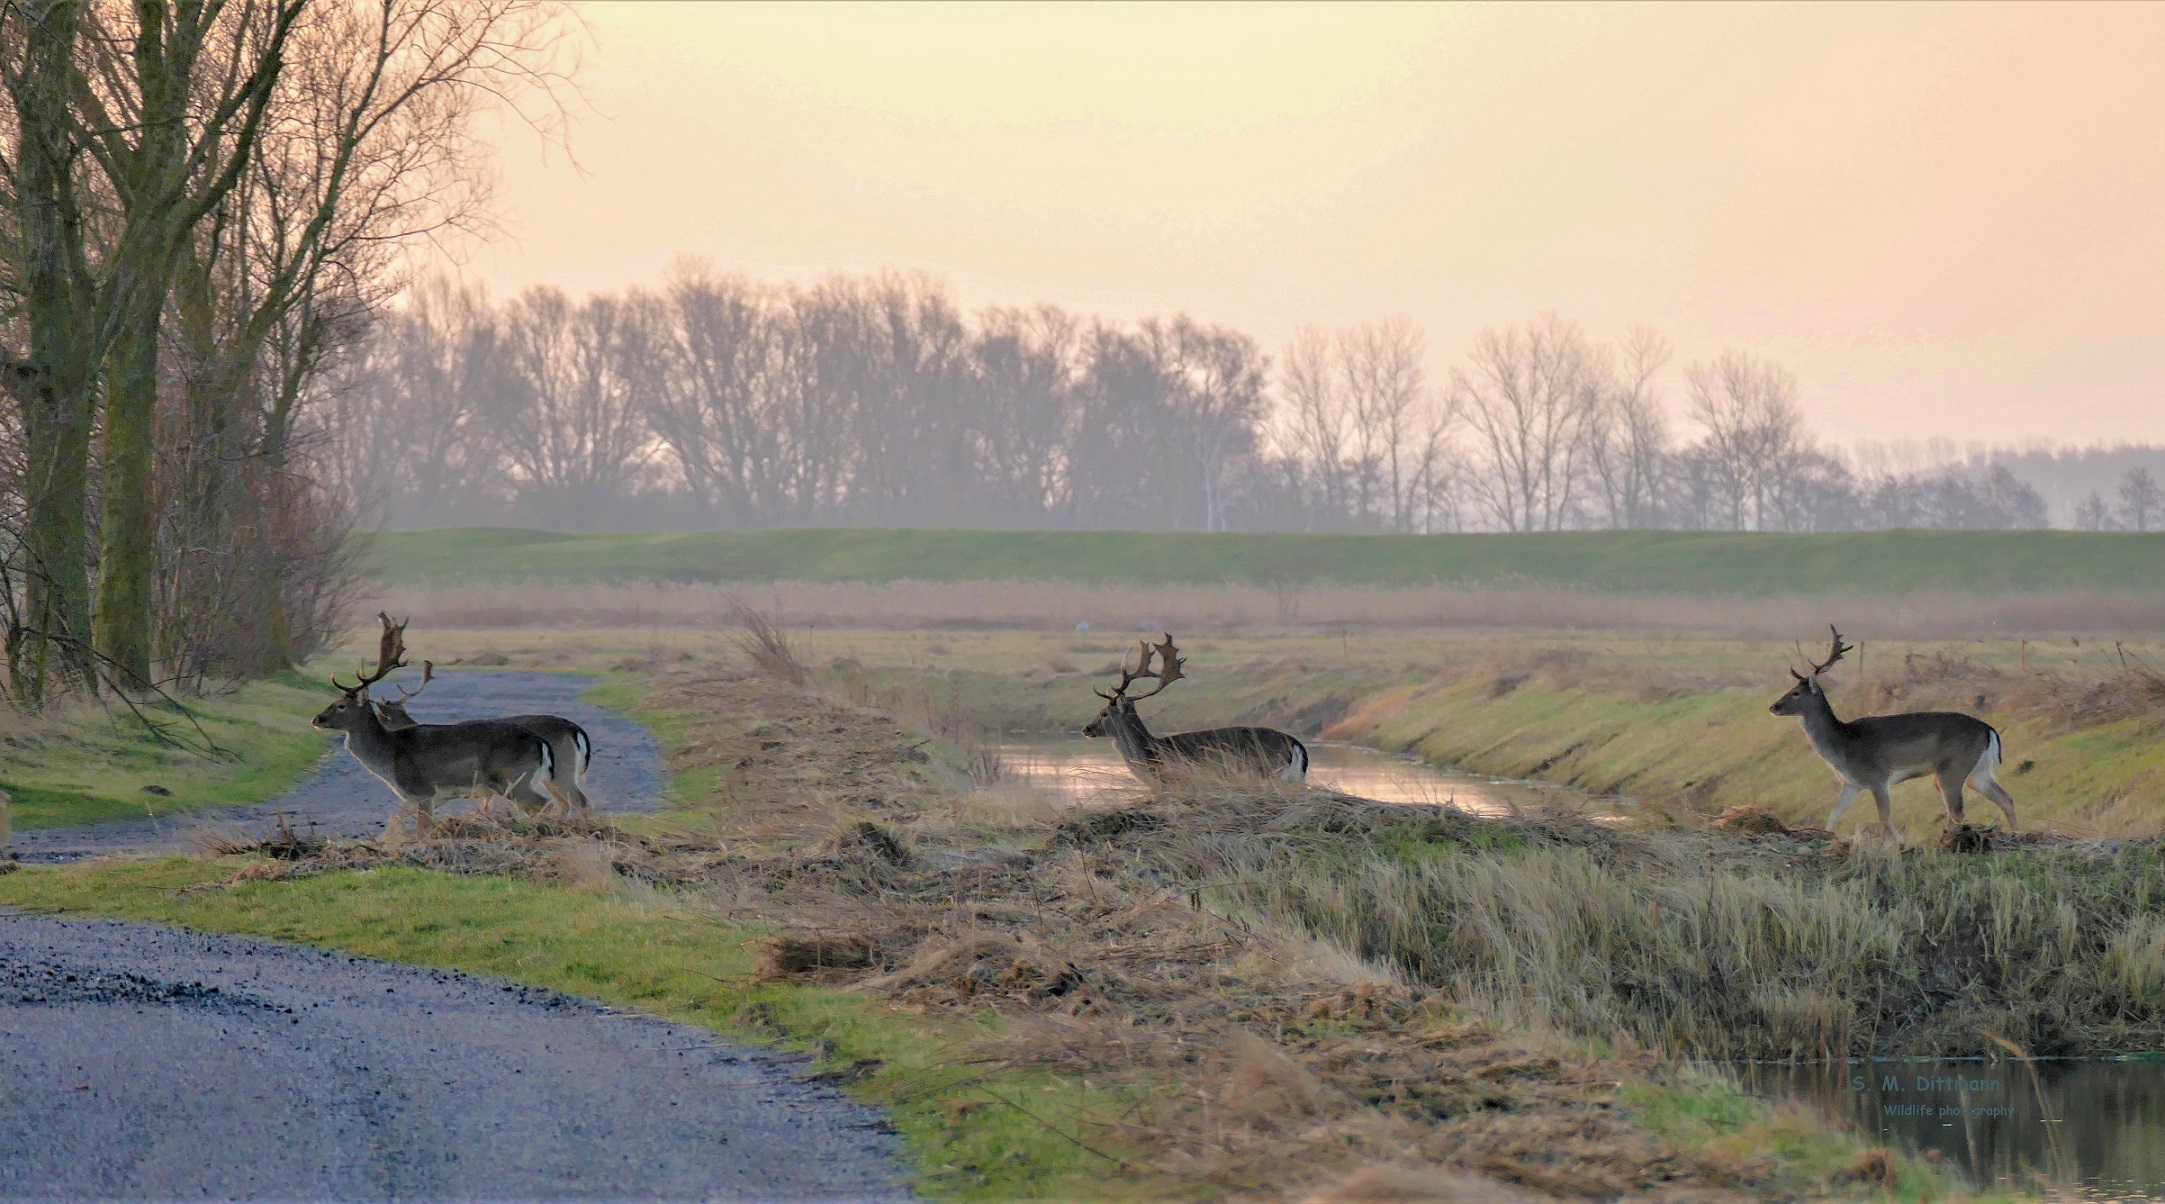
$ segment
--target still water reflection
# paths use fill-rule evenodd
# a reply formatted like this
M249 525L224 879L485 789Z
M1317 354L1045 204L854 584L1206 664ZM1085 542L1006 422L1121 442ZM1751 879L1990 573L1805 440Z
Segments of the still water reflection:
M1403 804L1444 805L1479 814L1503 813L1563 794L1577 799L1577 793L1439 770L1416 759L1353 746L1310 742L1310 784L1377 801ZM999 745L1004 771L1042 788L1082 798L1103 789L1132 787L1136 780L1110 740L1075 737L1051 737L1031 740L1013 740Z
M2082 1198L2098 1200L2165 1200L2165 1065L2137 1062L2046 1059L2029 1064L2010 1060L1870 1061L1794 1065L1758 1063L1737 1068L1747 1089L1760 1095L1798 1099L1834 1116L1853 1119L1863 1131L1918 1152L1934 1151L1982 1188L2036 1188L2038 1176L2077 1188Z

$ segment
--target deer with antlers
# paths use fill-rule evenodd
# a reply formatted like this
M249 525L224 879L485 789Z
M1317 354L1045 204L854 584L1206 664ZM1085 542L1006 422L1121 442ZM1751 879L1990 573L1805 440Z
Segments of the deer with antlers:
M572 720L550 714L528 714L502 717L492 721L512 724L525 728L548 742L557 772L548 784L557 791L567 812L575 808L582 814L591 814L590 802L584 792L585 778L591 762L591 741L584 728ZM433 680L433 663L424 659L421 683L410 691L401 684L399 697L391 700L371 700L384 727L392 731L420 726L407 709L407 703L425 691Z
M1893 784L1931 774L1937 779L1951 825L1963 824L1965 783L1995 803L2006 816L2010 831L2019 830L2013 799L1996 780L1994 770L2002 758L2001 738L1995 728L1973 716L1951 712L1920 712L1866 717L1844 722L1835 715L1818 679L1851 649L1832 625L1830 654L1805 674L1790 670L1797 684L1768 708L1772 714L1799 716L1815 750L1842 780L1842 793L1826 824L1831 830L1862 792L1871 792L1882 824L1900 842L1893 825L1889 791Z
M1111 737L1132 771L1145 782L1157 783L1166 767L1177 765L1218 766L1236 771L1303 781L1309 766L1308 750L1300 740L1279 730L1259 727L1222 728L1157 737L1150 733L1135 710L1134 702L1153 696L1183 677L1184 662L1168 632L1156 647L1143 640L1137 669L1129 670L1123 664L1121 680L1111 691L1095 691L1107 704L1083 731L1087 737ZM1133 683L1148 678L1158 683L1144 695L1129 695Z
M432 826L434 801L443 795L500 794L529 810L547 806L555 795L568 798L576 787L571 766L561 765L548 739L516 723L486 719L439 725L421 724L395 729L387 727L368 693L371 687L405 664L403 637L405 626L380 613L382 632L375 669L360 671L357 683L349 687L332 677L342 696L314 717L314 727L344 732L347 750L370 772L391 787L400 800L415 807L424 831Z

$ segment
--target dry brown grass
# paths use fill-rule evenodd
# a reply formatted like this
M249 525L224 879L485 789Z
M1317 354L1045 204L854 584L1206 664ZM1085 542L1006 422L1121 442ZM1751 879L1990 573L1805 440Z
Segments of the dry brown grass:
M1614 1198L1691 1186L1721 1198L1783 1191L1771 1162L1650 1135L1619 1107L1619 1084L1675 1085L1684 1071L1645 1054L1601 1055L1509 1034L1433 992L1291 925L1222 913L1192 881L1164 873L1162 858L1199 830L1310 844L1376 822L1386 812L1322 792L1267 794L1233 806L1113 794L1108 808L1063 811L1021 803L1011 782L977 789L960 760L938 761L892 718L742 671L684 670L654 678L658 706L711 718L674 756L677 768L724 767L727 785L717 826L644 837L601 823L462 816L444 819L431 840L292 848L288 832L231 851L270 852L282 859L251 863L243 878L286 877L334 868L403 865L621 890L674 886L673 907L692 905L773 931L758 953L760 976L832 983L926 1014L1003 1017L957 1059L1132 1085L1138 1104L1129 1114L1062 1118L1076 1140L1119 1151L1130 1181L1157 1193L1353 1199L1417 1189L1451 1199ZM1608 840L1592 825L1528 816L1510 830Z
M1122 1160L1124 1182L1155 1194L1330 1199L1618 1198L1691 1192L1708 1199L1794 1194L1795 1174L1751 1149L1652 1133L1625 1106L1623 1088L1684 1092L1696 1081L1677 1064L1641 1052L1601 1053L1508 1028L1281 910L1225 911L1226 857L1264 847L1322 855L1367 847L1429 824L1610 857L1627 839L1571 813L1535 813L1489 822L1443 812L1382 808L1322 791L1233 789L1201 779L1179 795L1109 794L1101 807L1059 809L1004 779L979 786L964 757L927 743L891 717L751 672L692 667L651 674L652 705L703 721L672 755L676 768L724 770L718 809L676 818L677 831L641 837L607 824L503 817L447 817L430 840L290 850L237 846L286 858L250 864L243 877L283 877L335 868L399 864L633 892L669 886L672 908L694 907L774 933L759 950L760 977L834 984L925 1015L1001 1018L954 1054L959 1062L1049 1071L1127 1087L1137 1103L1129 1113L1061 1117L1062 1132Z
M907 581L875 585L781 582L749 592L731 587L643 582L618 585L483 585L388 588L363 609L387 607L432 628L602 627L713 630L732 627L747 596L801 626L871 630L1072 630L1085 621L1100 630L1128 631L1147 626L1220 632L1265 629L1330 630L1512 629L1705 632L1759 639L1821 629L1828 613L1844 615L1844 626L1874 632L1876 638L1949 638L1974 634L2165 633L2165 596L2091 591L1986 595L1963 593L1871 597L1731 597L1612 594L1562 589L1311 587L1295 618L1282 613L1275 590L1245 586L1145 587L990 581L933 583Z

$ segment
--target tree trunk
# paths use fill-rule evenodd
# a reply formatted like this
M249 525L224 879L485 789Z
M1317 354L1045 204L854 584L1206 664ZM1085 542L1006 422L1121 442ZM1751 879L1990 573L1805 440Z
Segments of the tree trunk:
M90 612L86 518L91 396L94 382L96 331L87 281L82 228L70 174L74 150L68 107L79 21L77 5L61 0L37 15L21 14L25 38L23 68L13 91L18 129L23 301L28 320L30 370L25 381L26 509L24 534L26 609L17 692L28 702L39 702L50 680L81 688L95 685L95 664L89 654Z
M90 654L91 617L86 520L90 435L88 388L79 376L65 382L46 377L38 382L27 410L28 500L23 544L26 578L25 652L18 689L31 702L41 701L46 683L56 677L71 687L90 688L96 683L95 661ZM33 320L33 354L37 361L51 362L50 354L40 355L38 328L52 323Z
M102 458L103 523L96 628L96 649L120 684L140 688L150 684L157 515L155 511L151 456L158 383L159 315L162 297L146 297L119 332L112 351L108 371Z

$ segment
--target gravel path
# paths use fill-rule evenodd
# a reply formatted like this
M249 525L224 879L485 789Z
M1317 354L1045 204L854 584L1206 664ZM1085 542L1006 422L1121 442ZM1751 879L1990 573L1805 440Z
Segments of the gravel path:
M303 834L313 822L317 836L356 838L380 834L394 807L393 793L345 751L342 740L334 744L319 770L293 791L270 802L239 807L195 810L165 818L16 831L11 847L25 862L60 862L117 852L194 849L208 831L241 831L255 836L269 829L280 811ZM597 679L581 676L530 672L447 670L408 709L418 722L431 723L513 714L554 713L585 726L594 744L587 792L599 813L656 810L664 781L660 748L642 724L577 699ZM444 815L464 805L445 802L437 810Z
M828 1087L800 1082L801 1062L731 1046L704 1032L502 982L266 942L115 922L0 915L0 1197L123 1198L904 1198L898 1143L873 1110L850 1104Z

